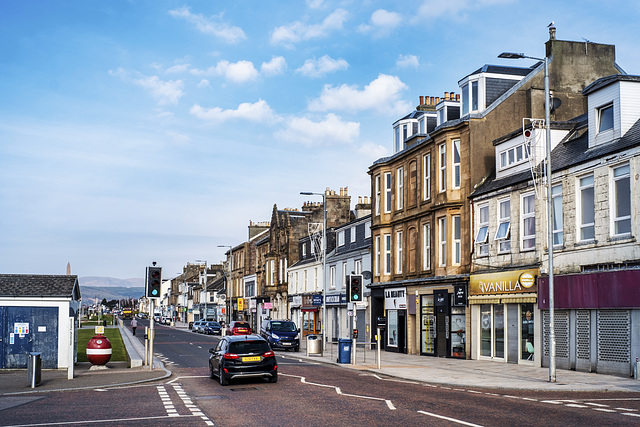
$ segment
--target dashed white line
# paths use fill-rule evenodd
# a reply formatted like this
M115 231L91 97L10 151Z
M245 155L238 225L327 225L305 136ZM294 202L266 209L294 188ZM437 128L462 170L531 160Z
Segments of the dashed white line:
M481 427L483 426L477 424L471 423L453 418L440 415L420 410L421 411L416 411L419 413L430 416L432 417L441 419L468 426L477 427Z

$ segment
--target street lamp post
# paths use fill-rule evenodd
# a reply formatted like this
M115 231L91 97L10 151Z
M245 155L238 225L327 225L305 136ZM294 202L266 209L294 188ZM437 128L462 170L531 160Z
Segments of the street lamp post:
M323 341L326 341L326 337L325 333L327 320L326 299L327 293L326 266L326 232L327 220L326 213L327 215L326 204L326 192L321 193L307 192L300 192L301 195L318 195L322 196L323 200L323 227L322 250L323 281L323 292L322 307L323 311L322 320L322 329ZM326 343L323 343L323 349L324 347Z
M204 264L204 320L207 321L209 320L207 314L207 265L208 265L206 260L196 260L196 262L203 262Z
M232 246L228 245L217 245L220 247L229 248L230 257L229 258L229 274L227 282L228 283L229 293L230 308L228 313L229 319L227 325L231 324L232 319L233 305L233 294L232 271L232 267L233 259Z
M553 241L553 213L551 167L551 140L550 117L550 98L549 75L549 60L546 55L543 59L524 55L523 53L518 53L504 52L499 55L498 58L513 59L531 59L540 61L544 61L544 81L545 103L545 120L546 142L546 170L545 170L547 182L547 206L548 262L549 294L549 347L550 352L549 373L549 381L555 383L556 381L556 344L554 314L555 309L554 296Z

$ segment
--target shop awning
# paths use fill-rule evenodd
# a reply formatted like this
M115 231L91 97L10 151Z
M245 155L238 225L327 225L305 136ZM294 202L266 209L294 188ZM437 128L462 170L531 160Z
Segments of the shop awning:
M537 303L537 294L517 294L515 295L506 295L474 296L469 296L468 298L469 304L506 304L529 303Z

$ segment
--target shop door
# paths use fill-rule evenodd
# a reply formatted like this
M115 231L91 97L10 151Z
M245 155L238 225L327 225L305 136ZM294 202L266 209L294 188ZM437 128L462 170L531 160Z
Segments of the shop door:
M448 346L447 344L449 332L448 329L448 315L444 313L436 313L436 355L439 357L447 357L447 352Z
M405 347L406 335L406 310L398 310L398 353L406 353Z
M422 296L421 311L421 354L428 355L435 355L436 327L436 317L434 314L433 299L432 295Z
M54 369L58 367L58 308L54 307L34 307L32 313L31 337L32 343L32 351L41 353L42 369Z

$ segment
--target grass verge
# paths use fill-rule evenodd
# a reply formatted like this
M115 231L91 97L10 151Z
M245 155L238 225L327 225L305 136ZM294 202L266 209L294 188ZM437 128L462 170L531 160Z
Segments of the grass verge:
M121 337L119 328L105 328L105 335L112 345L112 355L110 359L111 362L128 361L125 347ZM83 329L78 329L78 338L77 361L80 362L88 362L86 354L86 350L88 342L95 335L94 329L85 328Z

